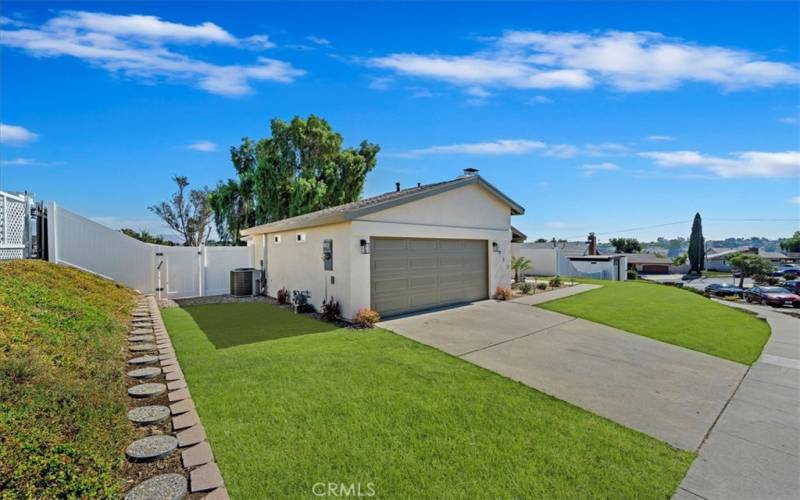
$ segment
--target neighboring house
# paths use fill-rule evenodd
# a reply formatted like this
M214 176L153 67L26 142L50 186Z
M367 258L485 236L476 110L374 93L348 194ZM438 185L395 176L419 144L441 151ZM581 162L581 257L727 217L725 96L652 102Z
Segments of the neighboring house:
M758 255L767 259L776 266L780 264L792 261L792 257L781 252L768 251L761 248L749 247L740 247L733 249L709 249L706 254L706 269L714 271L730 271L731 267L728 261L729 258L738 253L750 253Z
M608 255L596 255L574 256L568 257L570 263L578 273L572 275L602 279L621 281L627 280L627 274L628 262L625 254L610 254Z
M515 258L520 256L519 250L524 243L527 238L527 236L518 229L513 226L510 226L512 236L511 237L511 256Z
M574 270L570 264L568 258L575 256L583 256L589 253L589 242L551 242L537 243L533 242L522 244L519 249L519 255L523 257L528 258L531 262L531 266L524 274L529 275L553 276L557 275L570 275Z
M303 215L243 230L242 234L252 248L254 267L261 267L266 271L267 294L274 297L281 288L310 292L310 301L318 310L326 299L332 298L340 302L342 316L352 319L362 307L370 307L387 316L453 304L489 298L498 286L509 287L511 282L511 216L524 214L523 208L477 174L475 169L466 169L463 175L453 180L400 190L398 183L396 191Z
M684 266L673 266L672 259L649 253L626 253L627 263L629 269L635 269L637 272L645 274L668 274L674 272L683 272L680 270L676 270L673 268L681 268Z
M760 248L758 251L758 255L769 260L776 266L783 263L789 262L791 259L785 254L781 252L777 251L768 251Z

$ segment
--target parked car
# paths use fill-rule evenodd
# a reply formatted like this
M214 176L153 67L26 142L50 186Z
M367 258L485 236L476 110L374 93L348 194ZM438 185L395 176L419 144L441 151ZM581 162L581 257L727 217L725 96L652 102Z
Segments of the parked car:
M782 287L777 287L770 286L766 287L753 287L744 292L745 299L748 303L755 302L769 305L775 307L789 306L790 307L800 308L800 297L787 289Z
M744 293L743 289L729 283L714 283L709 285L705 288L705 292L717 296L729 296L736 295L741 297Z
M787 280L782 286L791 292L796 294L800 294L800 280L794 279L796 280Z
M780 265L771 274L772 277L783 277L788 279L792 279L800 276L800 269L794 266L790 265Z

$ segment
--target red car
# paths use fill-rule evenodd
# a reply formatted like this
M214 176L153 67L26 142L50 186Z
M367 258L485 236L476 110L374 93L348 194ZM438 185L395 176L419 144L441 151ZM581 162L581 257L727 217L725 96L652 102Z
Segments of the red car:
M745 299L748 303L755 302L776 307L786 306L791 307L800 308L800 296L791 292L785 288L781 287L754 287L745 291L744 295Z

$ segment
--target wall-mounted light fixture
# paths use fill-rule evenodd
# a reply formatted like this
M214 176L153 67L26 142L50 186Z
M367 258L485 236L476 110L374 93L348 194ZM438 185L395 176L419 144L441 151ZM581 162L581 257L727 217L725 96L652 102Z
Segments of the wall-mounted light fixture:
M492 242L492 246L493 252L501 253L500 252L499 244L495 241Z
M369 254L370 250L369 245L369 241L366 239L361 239L360 241L360 245L361 253L364 254Z

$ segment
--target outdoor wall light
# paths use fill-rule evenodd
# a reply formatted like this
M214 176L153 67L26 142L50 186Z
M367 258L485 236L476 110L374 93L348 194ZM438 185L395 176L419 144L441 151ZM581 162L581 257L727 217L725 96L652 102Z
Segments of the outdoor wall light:
M500 251L498 243L495 241L493 242L492 243L492 248L494 252L500 253Z
M366 239L361 239L360 242L361 253L364 254L369 254L370 250L369 245L369 241Z

